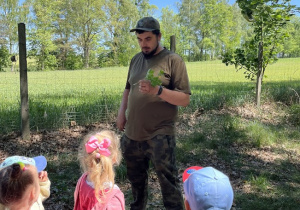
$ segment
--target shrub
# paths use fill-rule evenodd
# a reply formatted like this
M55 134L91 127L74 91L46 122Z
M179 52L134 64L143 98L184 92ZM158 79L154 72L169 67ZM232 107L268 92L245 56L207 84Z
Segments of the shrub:
M66 59L65 66L66 69L71 70L81 69L83 68L83 64L82 57L79 55L77 55L73 52L69 52Z
M291 122L294 126L300 126L300 104L295 104L291 106L289 110L289 115L288 119L290 123Z
M50 70L55 70L57 66L57 60L55 56L56 55L48 55L45 60L45 69Z
M9 52L7 48L5 46L1 46L0 51L0 72L3 71L4 71L4 67L7 67L8 65L9 56Z

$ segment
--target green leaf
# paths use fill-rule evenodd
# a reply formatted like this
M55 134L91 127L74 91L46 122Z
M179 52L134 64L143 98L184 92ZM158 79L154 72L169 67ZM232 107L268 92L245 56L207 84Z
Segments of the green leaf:
M161 85L162 83L160 79L160 77L164 75L164 71L162 70L161 69L156 77L154 74L154 70L150 69L149 69L146 75L145 79L150 81L151 85L152 86L154 87L158 85Z

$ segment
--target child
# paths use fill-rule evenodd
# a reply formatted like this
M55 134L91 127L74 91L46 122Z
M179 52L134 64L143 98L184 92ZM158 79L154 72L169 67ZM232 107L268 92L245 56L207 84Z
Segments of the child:
M121 154L119 140L114 132L103 130L103 131L86 136L79 150L79 158L81 166L83 169L84 173L78 181L74 194L74 210L91 210L89 209L97 210L101 209L118 210L125 210L125 201L124 196L114 181L115 175L113 165L119 165L121 160Z
M226 175L212 167L207 167L203 168L198 166L194 166L186 169L183 174L183 180L185 199L185 206L187 210L198 210L217 209L228 210L231 208L233 201L233 190L228 177Z
M20 156L12 156L5 159L3 163L0 164L0 210L8 210L6 209L15 210L43 210L44 208L42 202L50 196L50 180L48 179L47 172L43 171L47 165L46 157L42 156L31 158Z

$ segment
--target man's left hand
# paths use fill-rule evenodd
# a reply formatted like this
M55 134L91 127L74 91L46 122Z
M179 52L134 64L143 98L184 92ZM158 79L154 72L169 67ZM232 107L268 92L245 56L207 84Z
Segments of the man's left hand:
M149 80L140 80L139 83L139 91L144 94L148 94L155 95L157 94L159 87L157 86L153 87L150 82Z

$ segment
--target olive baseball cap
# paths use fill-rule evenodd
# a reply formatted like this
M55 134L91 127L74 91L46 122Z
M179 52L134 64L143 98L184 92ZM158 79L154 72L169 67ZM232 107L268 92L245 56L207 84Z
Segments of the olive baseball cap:
M137 30L148 31L160 30L160 25L159 23L155 18L151 17L145 17L141 19L137 22L136 28L131 29L130 32L133 32Z

